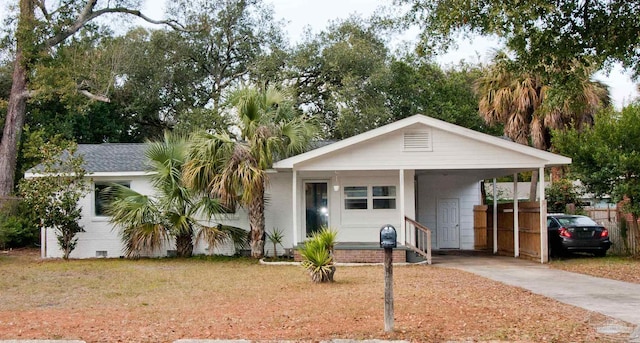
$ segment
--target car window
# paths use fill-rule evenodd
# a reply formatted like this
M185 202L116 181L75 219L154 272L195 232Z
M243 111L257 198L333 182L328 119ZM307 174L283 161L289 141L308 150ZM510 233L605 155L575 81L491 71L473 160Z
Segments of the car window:
M558 226L554 220L550 218L547 218L547 228L556 228Z
M587 217L565 217L563 218L557 218L561 225L566 226L571 226L590 225L588 226L599 225L591 219Z

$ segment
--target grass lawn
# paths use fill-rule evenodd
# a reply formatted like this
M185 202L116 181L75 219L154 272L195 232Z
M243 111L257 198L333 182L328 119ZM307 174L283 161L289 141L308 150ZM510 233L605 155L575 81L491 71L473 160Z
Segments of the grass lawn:
M629 257L613 256L609 256L602 258L595 258L590 256L574 254L566 258L551 260L550 266L553 268L600 277L635 283L640 283L640 259L634 259Z
M182 338L315 340L336 338L372 339L403 339L425 342L454 340L473 341L579 342L590 341L609 341L615 337L597 333L594 326L609 322L609 318L465 272L423 265L394 268L395 314L395 332L386 334L383 330L383 270L382 266L338 267L333 284L312 284L301 267L259 265L255 261L243 259L152 259L132 260L114 259L61 261L57 260L40 261L36 256L0 256L0 339L81 339L90 342L167 342Z

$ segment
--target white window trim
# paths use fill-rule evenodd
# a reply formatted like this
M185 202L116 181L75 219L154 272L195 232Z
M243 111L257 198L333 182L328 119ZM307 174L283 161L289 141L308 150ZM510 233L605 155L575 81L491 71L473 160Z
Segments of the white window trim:
M374 212L391 211L397 211L398 207L398 202L399 196L397 191L399 186L395 184L378 183L373 184L359 184L357 185L347 184L343 186L342 197L342 202L341 206L343 211L355 212L376 211ZM364 197L356 197L348 198L344 192L348 187L366 187L367 191L367 209L350 209L346 208L346 199L361 199ZM391 208L373 209L373 199L396 199L396 204L395 208ZM373 187L394 187L396 190L396 196L373 196Z
M110 221L111 216L103 215L98 215L96 212L96 185L107 185L113 183L128 185L129 188L131 188L132 180L118 179L120 180L114 180L94 181L92 182L91 197L91 220L97 222L106 222Z

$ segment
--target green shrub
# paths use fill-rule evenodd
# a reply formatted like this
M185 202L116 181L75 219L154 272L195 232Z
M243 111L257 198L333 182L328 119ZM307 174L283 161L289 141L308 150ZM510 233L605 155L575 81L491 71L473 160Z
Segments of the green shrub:
M333 260L333 249L337 235L337 231L328 228L324 228L313 234L299 249L302 259L302 265L309 273L313 282L319 283L324 282L333 282L333 277L335 272L335 268Z
M567 210L567 205L574 204L576 213L582 213L582 207L580 201L581 190L573 184L572 180L566 179L561 179L553 182L546 190L546 197L548 209L547 210L548 213L565 213Z
M32 246L39 242L39 229L35 226L31 225L28 221L17 215L6 215L0 214L0 248L2 249Z

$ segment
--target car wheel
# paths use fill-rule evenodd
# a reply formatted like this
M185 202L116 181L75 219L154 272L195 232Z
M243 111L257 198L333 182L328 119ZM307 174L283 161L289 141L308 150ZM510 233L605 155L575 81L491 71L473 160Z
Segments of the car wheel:
M548 251L549 257L549 258L553 258L557 257L556 249L551 245L549 245L548 247L549 253Z
M549 246L549 257L552 258L560 258L564 256L565 254L564 250L552 244L552 245Z
M597 257L605 257L606 255L606 250L602 250L604 251L598 251L593 254Z

